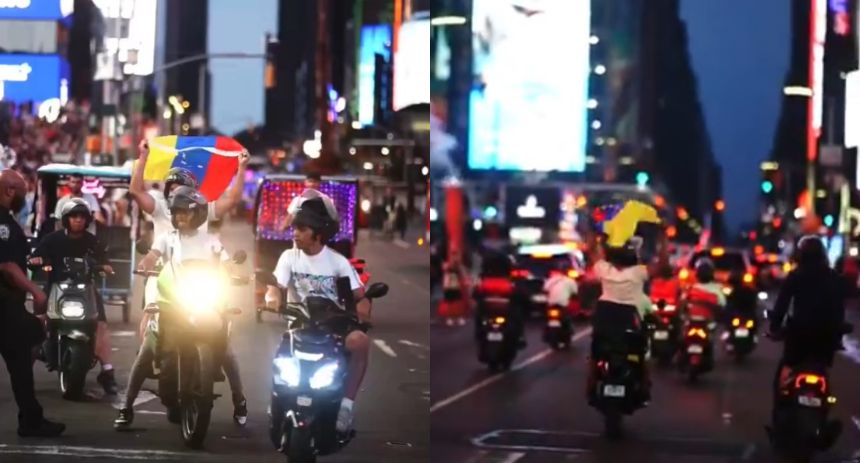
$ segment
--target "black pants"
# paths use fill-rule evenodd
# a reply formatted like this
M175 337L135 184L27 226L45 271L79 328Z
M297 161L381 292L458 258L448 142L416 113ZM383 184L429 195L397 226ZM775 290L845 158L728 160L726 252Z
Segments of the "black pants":
M592 319L593 328L591 350L593 358L599 355L598 351L603 342L611 342L615 345L625 345L635 352L644 354L646 343L646 336L638 310L633 306L619 304L607 301L598 301Z
M19 426L37 426L43 418L43 411L35 395L34 384L32 348L42 341L44 334L39 321L24 308L22 303L19 307L0 306L0 311L4 311L0 320L4 326L0 326L0 354L3 358L10 377L14 397L19 410L18 418Z

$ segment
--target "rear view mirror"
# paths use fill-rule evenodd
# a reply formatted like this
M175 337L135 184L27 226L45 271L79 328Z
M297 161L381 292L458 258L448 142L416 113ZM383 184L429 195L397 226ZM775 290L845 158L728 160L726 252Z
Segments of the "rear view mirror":
M371 284L364 296L368 299L374 299L383 297L388 294L389 289L388 284L378 282Z
M278 284L274 276L271 272L259 270L255 274L255 278L257 282L267 285L273 286L277 286Z
M235 252L232 259L235 264L240 265L244 263L247 259L247 254L244 250L240 250Z
M135 246L138 253L144 255L148 254L151 249L151 245L148 241L143 239L138 239Z

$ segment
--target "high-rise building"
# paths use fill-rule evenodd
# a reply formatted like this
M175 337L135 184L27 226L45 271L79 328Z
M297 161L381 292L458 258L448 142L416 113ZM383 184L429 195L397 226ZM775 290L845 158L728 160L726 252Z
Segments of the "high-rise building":
M208 0L166 0L166 26L164 63L168 64L179 59L207 53ZM211 79L206 60L180 65L165 72L166 78L164 96L178 95L190 103L189 112L194 113L202 113L206 121L209 121ZM205 82L204 86L201 90L201 82ZM203 106L201 111L201 97ZM200 75L205 71L205 76Z

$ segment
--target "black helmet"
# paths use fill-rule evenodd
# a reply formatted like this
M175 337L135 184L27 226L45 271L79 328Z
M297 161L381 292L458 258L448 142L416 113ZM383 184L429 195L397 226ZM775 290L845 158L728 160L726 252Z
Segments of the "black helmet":
M81 198L71 198L63 207L61 211L61 220L64 227L69 229L69 218L71 215L80 214L85 216L86 220L85 228L89 227L93 220L92 212L87 202Z
M293 222L293 226L306 226L321 236L321 242L324 244L331 240L339 230L339 219L337 216L336 210L332 211L332 205L327 205L323 198L317 197L303 200L295 215Z
M695 265L695 272L697 281L703 283L708 283L714 280L715 267L713 261L708 258L700 258Z
M175 213L180 210L191 211L193 215L191 222L192 227L196 229L203 225L208 220L208 203L206 199L200 192L193 188L188 186L180 186L170 194L168 203L171 214L171 221L174 227L177 228L175 217Z
M619 267L630 267L639 264L639 251L642 241L640 237L635 236L630 239L622 246L618 247L610 245L604 241L604 250L607 262Z
M798 241L796 249L796 260L799 268L827 268L830 266L825 246L821 239L815 235L805 235Z
M164 183L164 195L165 199L169 199L171 186L175 184L190 187L197 190L198 184L196 177L188 169L175 167L170 169Z

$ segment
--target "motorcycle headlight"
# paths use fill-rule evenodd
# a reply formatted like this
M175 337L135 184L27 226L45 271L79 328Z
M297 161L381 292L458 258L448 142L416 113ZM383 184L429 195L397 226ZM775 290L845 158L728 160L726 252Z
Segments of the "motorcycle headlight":
M67 317L73 318L82 317L84 313L84 307L82 302L76 301L64 301L61 305L60 309L62 316Z
M181 304L185 308L195 313L207 312L216 310L223 299L224 283L217 272L197 271L191 271L183 274L180 286L178 291Z
M317 369L313 376L310 379L310 385L312 389L321 389L329 386L333 383L335 374L338 368L338 362L331 362Z
M291 387L297 387L300 381L300 367L298 359L294 357L277 357L273 361L279 372L277 379Z

